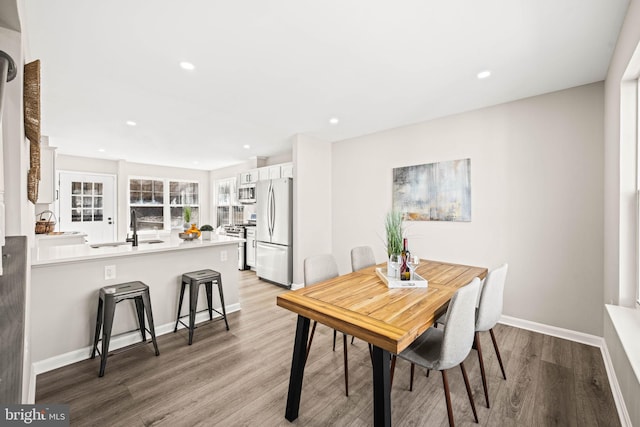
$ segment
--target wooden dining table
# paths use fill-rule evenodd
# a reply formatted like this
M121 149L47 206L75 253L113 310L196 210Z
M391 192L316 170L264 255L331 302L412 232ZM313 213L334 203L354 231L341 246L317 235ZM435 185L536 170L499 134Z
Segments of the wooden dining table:
M292 422L298 417L306 355L306 349L311 319L372 344L374 426L391 426L390 375L390 354L398 354L429 328L440 315L444 313L453 294L476 277L483 279L487 273L487 268L432 261L422 260L415 271L428 281L428 288L409 288L391 289L376 273L376 267L383 268L387 265L373 266L300 289L282 294L277 297L277 305L298 314L289 384L285 418Z

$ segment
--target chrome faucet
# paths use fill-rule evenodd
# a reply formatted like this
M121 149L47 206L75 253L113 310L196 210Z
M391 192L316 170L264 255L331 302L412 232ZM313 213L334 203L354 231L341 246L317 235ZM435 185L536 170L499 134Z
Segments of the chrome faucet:
M127 242L131 242L133 247L137 247L138 245L137 224L136 212L135 210L131 210L131 226L133 230L133 235L131 238L127 237L126 240Z

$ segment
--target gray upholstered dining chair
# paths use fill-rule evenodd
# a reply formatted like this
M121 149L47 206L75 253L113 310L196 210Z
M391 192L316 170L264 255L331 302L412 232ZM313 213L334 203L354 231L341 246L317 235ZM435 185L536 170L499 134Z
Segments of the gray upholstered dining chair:
M471 282L458 290L452 298L446 313L447 327L439 329L432 327L420 336L408 347L397 356L411 362L411 390L413 385L413 376L415 364L431 370L441 370L448 416L450 426L454 427L454 422L446 370L459 365L461 369L467 392L476 423L478 422L477 414L466 371L463 362L471 350L474 338L475 314L475 306L480 285L480 279L474 278Z
M505 371L493 329L499 320L502 314L503 304L503 293L509 264L505 264L500 267L493 270L488 273L480 292L480 297L476 313L474 344L478 354L480 368L487 409L490 407L487 382L479 333L489 331L491 336L492 341L502 373L504 379L506 380L506 375ZM437 322L445 325L446 330L447 320L442 316Z
M357 271L362 269L368 267L375 265L376 263L374 255L373 250L370 246L361 246L351 249L351 261L352 271Z
M305 287L339 276L338 268L335 260L333 256L329 254L323 254L307 257L304 261L304 277ZM346 338L346 334L343 334L344 371L345 379L345 393L348 397L348 359ZM308 357L311 345L317 324L314 320L306 352L305 362ZM335 349L336 331L334 328L334 351Z

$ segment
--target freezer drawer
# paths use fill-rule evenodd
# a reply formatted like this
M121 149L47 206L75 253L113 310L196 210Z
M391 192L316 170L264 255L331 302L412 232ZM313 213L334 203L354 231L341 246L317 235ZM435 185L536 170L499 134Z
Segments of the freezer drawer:
M256 254L257 262L256 272L258 277L289 287L291 286L292 280L292 252L291 247L287 246L277 245L261 242L257 242Z

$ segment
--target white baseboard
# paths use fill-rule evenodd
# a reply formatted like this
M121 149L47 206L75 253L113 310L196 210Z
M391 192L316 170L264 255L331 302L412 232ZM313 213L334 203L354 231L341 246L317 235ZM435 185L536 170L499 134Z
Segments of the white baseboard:
M631 419L625 404L623 394L618 382L606 342L603 337L601 351L607 374L618 413L622 427L632 427Z
M515 327L580 343L596 347L600 349L614 400L622 427L632 427L630 419L615 372L608 350L606 343L603 337L543 324L513 317L502 315L499 323Z
M290 290L291 288L291 290L295 290L300 289L304 287L304 284L299 284L293 283L292 282Z
M31 365L29 383L28 387L29 387L27 396L27 400L26 404L35 404L35 397L36 381L36 377L35 370L33 364Z
M577 342L584 344L601 348L604 342L603 338L598 336L548 325L508 316L503 315L499 322L506 325L512 326L531 331L536 332L555 337Z
M33 363L32 373L32 377L30 385L29 396L35 396L35 380L37 375L62 367L85 360L90 358L92 346L88 346ZM110 351L125 347L140 342L140 331L134 331L113 338L110 342ZM156 336L160 336L174 331L175 322L172 322L155 327ZM196 323L209 321L209 317L207 312L201 312L196 315ZM240 303L225 306L227 314L241 310ZM185 328L182 324L178 324L179 329ZM218 315L213 319L222 317Z

